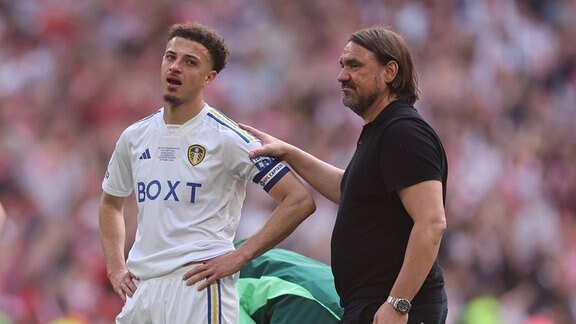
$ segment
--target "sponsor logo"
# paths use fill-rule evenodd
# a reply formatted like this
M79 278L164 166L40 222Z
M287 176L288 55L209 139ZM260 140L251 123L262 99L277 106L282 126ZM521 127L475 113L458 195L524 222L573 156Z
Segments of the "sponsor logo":
M276 158L268 156L257 156L259 157L251 158L251 162L257 167L258 171L262 171L267 167L275 162L276 162Z
M149 149L147 148L140 156L139 158L140 160L151 159L151 155Z
M259 183L261 186L265 186L270 180L274 178L274 176L285 166L282 164L278 164L273 168L261 179Z
M181 181L173 181L169 180L163 181L157 180L153 180L149 182L138 182L136 188L136 194L138 203L142 203L148 201L153 201L157 199L161 199L165 201L173 201L180 202L181 197L182 198L191 203L196 203L198 188L202 187L201 183L187 182L181 185ZM182 187L187 187L185 188L179 189Z

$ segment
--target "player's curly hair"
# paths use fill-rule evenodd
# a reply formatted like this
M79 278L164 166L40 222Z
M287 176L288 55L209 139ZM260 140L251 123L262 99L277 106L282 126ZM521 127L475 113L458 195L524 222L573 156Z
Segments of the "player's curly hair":
M401 99L403 99L413 105L419 98L419 91L417 81L417 75L414 68L410 52L404 39L398 34L386 27L380 26L375 26L362 29L354 33L350 36L349 41L353 42L367 49L375 54L381 64L385 64L392 60L396 61L398 65L398 73L394 80L388 84L392 92L396 94Z
M168 40L170 40L174 37L179 37L194 41L199 43L206 47L210 55L210 58L212 62L212 67L218 74L226 66L228 55L229 57L229 51L224 39L224 38L213 29L207 26L197 22L192 22L194 23L175 24L170 27L168 34Z

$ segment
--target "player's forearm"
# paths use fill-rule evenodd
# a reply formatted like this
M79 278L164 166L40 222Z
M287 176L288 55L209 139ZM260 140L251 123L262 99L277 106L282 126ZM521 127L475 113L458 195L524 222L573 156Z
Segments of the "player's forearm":
M126 269L124 252L125 232L125 226L123 220L122 213L109 206L103 205L99 208L99 227L100 241L106 265L108 276L115 272Z
M445 222L430 222L421 224L415 223L410 235L402 268L390 293L391 296L406 298L410 300L417 294L425 280L431 269L433 264L437 257L442 236L445 229Z
M287 161L297 174L301 176L306 182L327 199L337 204L340 202L340 184L344 172L345 171L325 162L306 152L292 145L287 151L283 158Z
M267 222L260 231L259 231L238 248L237 252L242 254L247 262L257 257L275 246L281 242L293 232L297 227L302 222L315 211L316 207L312 197L304 187L300 190L294 190L284 198L273 212Z

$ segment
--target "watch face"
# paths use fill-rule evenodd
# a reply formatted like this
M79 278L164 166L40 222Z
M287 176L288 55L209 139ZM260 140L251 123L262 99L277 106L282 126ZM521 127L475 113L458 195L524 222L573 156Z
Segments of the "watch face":
M410 310L411 306L410 302L404 299L399 299L397 302L396 307L398 312L402 313L406 313Z

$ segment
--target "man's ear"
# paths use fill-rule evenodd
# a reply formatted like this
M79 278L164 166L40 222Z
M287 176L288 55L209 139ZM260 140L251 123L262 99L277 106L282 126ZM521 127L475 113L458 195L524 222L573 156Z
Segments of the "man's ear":
M216 77L217 76L217 72L215 70L211 70L207 75L205 78L204 85L210 84Z
M384 79L386 83L388 83L392 82L395 78L398 72L399 66L398 68L398 63L394 60L390 60L385 66L385 75Z

